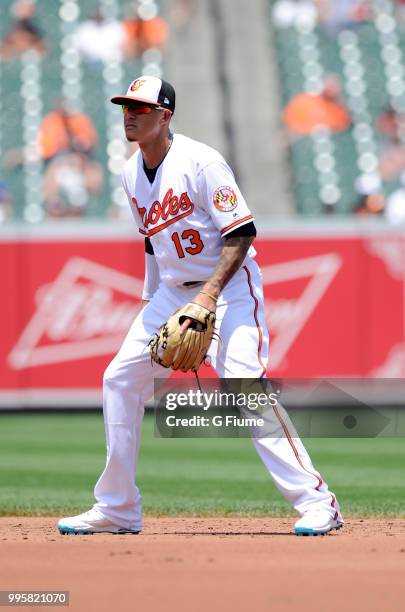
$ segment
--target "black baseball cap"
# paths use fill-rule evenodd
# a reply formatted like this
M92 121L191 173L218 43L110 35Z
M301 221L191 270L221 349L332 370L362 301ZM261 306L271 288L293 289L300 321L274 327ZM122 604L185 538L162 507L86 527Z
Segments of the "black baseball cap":
M148 104L169 109L173 113L175 109L175 91L172 85L166 81L156 77L143 75L132 81L125 95L111 97L111 102L118 105L124 105L131 101L135 101L144 102Z

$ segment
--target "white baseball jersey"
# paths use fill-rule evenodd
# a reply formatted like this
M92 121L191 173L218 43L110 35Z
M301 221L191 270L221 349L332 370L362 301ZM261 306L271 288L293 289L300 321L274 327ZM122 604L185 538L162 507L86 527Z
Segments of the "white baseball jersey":
M221 155L211 147L179 134L174 134L172 146L157 171L155 179L151 185L144 171L142 154L139 150L125 163L122 179L134 218L142 235L149 238L154 249L161 279L167 284L173 286L186 282L207 280L213 272L223 247L223 237L239 227L252 221L253 217L236 183L233 173ZM256 252L251 246L246 259L254 257Z

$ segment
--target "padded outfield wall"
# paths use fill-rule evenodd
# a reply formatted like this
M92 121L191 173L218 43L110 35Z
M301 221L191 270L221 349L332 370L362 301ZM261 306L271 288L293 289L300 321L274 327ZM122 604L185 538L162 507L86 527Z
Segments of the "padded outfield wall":
M3 315L1 319L0 404L4 407L44 407L100 405L100 388L103 370L118 348L140 305L144 268L144 244L131 227L107 227L101 224L30 227L25 226L2 228L0 236L0 246L3 276ZM278 378L360 377L373 378L405 378L405 234L379 223L370 225L338 223L332 229L330 223L281 224L261 232L255 243L263 273L267 320L271 335L270 374ZM208 367L202 371L205 376L213 374Z

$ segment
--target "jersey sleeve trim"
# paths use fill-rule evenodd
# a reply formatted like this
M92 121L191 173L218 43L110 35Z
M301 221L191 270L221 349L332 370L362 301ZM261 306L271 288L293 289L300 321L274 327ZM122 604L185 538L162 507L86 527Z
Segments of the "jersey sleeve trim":
M236 227L247 223L254 219L253 215L249 215L235 221L221 230L221 234L222 238L224 236L231 231Z
M247 237L245 236L253 237L257 237L257 231L254 223L255 222L251 221L247 223L240 225L235 228L224 237L227 239L234 237Z

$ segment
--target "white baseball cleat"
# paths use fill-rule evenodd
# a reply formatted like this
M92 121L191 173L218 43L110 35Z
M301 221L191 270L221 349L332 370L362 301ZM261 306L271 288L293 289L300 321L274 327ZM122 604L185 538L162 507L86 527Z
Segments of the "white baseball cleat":
M127 534L125 533L138 534L141 530L141 524L135 524L129 529L123 527L115 524L105 517L96 509L92 509L84 513L74 516L60 519L57 526L62 535L68 534L87 535L98 533Z
M337 530L343 527L344 523L342 516L340 514L335 518L328 512L324 510L314 510L306 512L295 524L295 534L299 536L310 536L325 535L333 529Z

